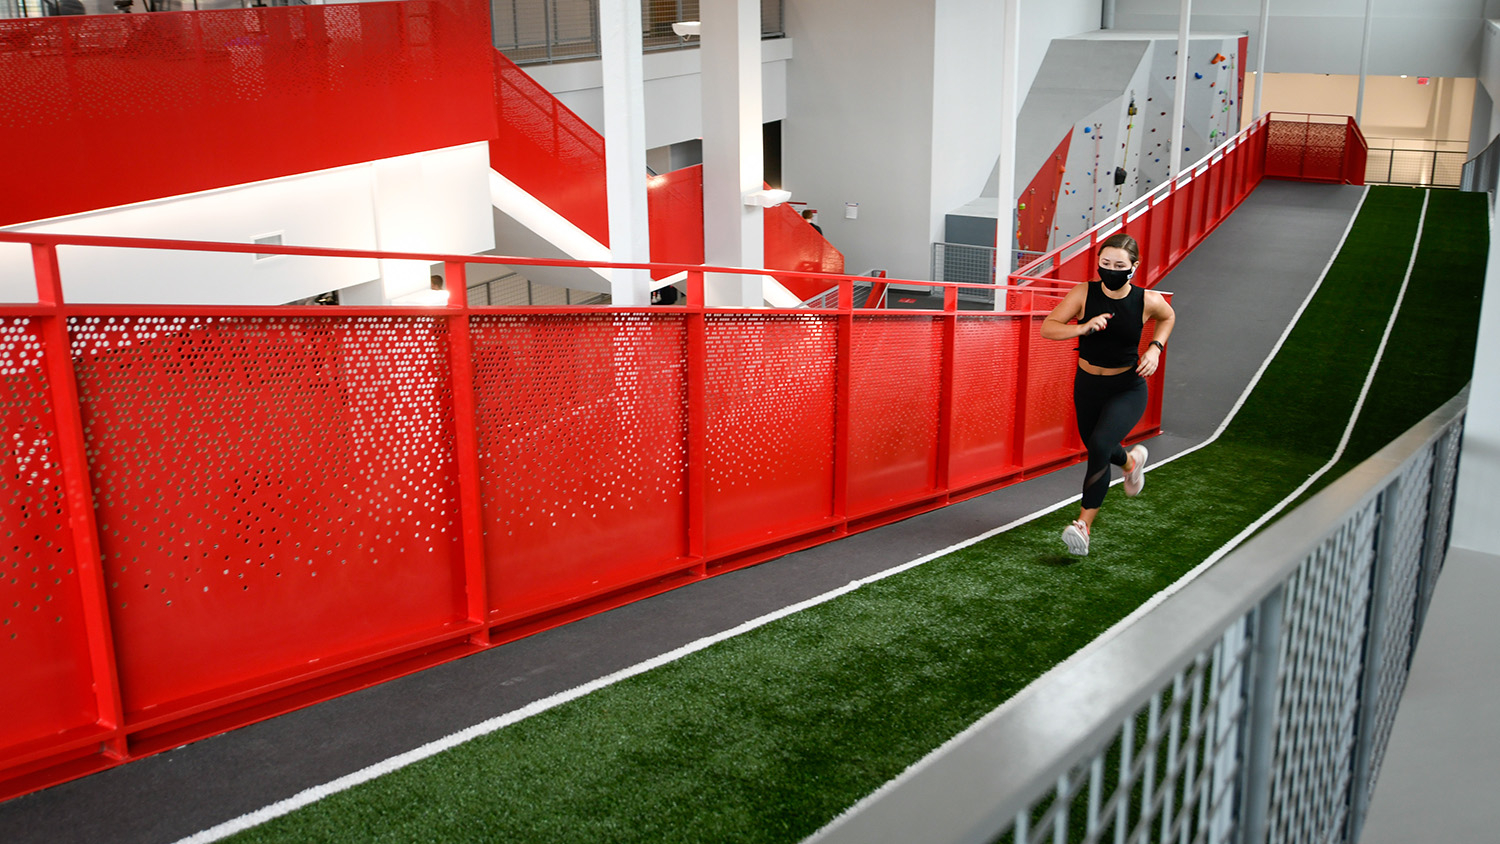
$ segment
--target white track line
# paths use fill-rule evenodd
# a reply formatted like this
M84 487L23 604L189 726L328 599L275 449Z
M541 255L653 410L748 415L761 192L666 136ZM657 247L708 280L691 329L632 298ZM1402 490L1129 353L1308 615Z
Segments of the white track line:
M485 721L279 801L180 839L176 844L207 844L234 835L376 778L521 721L634 676L641 674L788 616L986 540L1079 501L1077 496L1072 496L996 528L934 552L746 622L728 630L690 642L671 651ZM1148 466L1148 472L1218 440L1261 377L1314 296L1344 244L1368 192L1366 187L1329 261L1310 292L1221 425L1206 441ZM1154 606L1176 589L1171 586L1062 663L1079 658L1142 614L1146 605ZM1184 583L1197 575L1203 564L1178 582ZM856 805L860 805L884 791L884 786Z
M830 821L824 828L878 800L896 786L930 765L949 748L964 741L992 720L991 716L1011 707L1050 676L1090 654L1133 622L1177 592L1253 534L1299 497L1340 460L1355 427L1402 305L1417 256L1431 190L1424 192L1424 200L1407 269L1380 343L1344 432L1332 458L1291 493L1192 570L1144 603L1092 641L1033 681L1025 688L957 735L953 737ZM1266 362L1274 357L1291 329L1290 325ZM1204 445L1220 436L1229 424L1227 420ZM1332 263L1331 259L1313 290L1315 294ZM1249 393L1248 389L1229 415L1231 419ZM1264 363L1252 381L1252 388L1266 368ZM1293 320L1293 326L1307 305L1306 300ZM1335 257L1344 244L1341 238ZM1177 457L1203 446L1172 456Z

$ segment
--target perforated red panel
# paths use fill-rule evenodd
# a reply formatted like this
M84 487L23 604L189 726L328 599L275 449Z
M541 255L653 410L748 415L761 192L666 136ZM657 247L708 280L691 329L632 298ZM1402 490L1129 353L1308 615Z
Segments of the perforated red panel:
M457 544L456 486L445 322L395 316L334 318L90 317L70 321L126 713L158 712L189 696L261 678L429 632L462 617L461 560Z
M709 429L706 504L707 550L713 553L779 537L833 516L833 460L837 321L833 317L714 314L707 318L707 400Z
M1303 149L1305 143L1307 123L1271 120L1268 124L1266 130L1267 135L1265 169L1266 175L1277 177L1296 177L1300 175Z
M1265 175L1276 177L1338 182L1344 179L1346 144L1351 134L1346 120L1335 123L1320 123L1284 120L1271 120L1267 128Z
M1079 448L1072 397L1072 386L1077 365L1077 341L1051 341L1040 338L1040 328L1045 315L1030 318L1030 364L1028 368L1028 387L1026 400L1024 460L1030 465L1067 457Z
M848 508L853 517L878 508L882 503L914 497L935 488L942 344L940 320L932 317L881 318L856 316L853 322L849 432Z
M1346 123L1324 123L1308 124L1302 178L1342 182L1345 156L1345 143L1348 132Z
M686 404L684 316L662 314L604 313L482 316L473 319L475 384L491 613L496 620L520 616L629 585L681 567L686 551Z
M955 333L954 395L951 449L951 484L956 487L991 479L1015 468L1014 453L1019 351L1025 319L1010 316L959 316Z
M10 167L0 210L0 224L37 219L485 140L495 136L487 4L474 0L409 0L402 2L270 7L217 11L63 17L0 21L0 127L0 155L7 161L45 160L58 166Z
M96 721L97 712L91 691L88 649L82 618L79 583L64 503L56 431L43 364L43 345L37 323L23 317L0 317L0 678L0 747L36 739Z
M608 218L603 137L499 51L493 50L495 102L499 112L499 135L490 143L491 167L600 242L608 246Z
M840 274L844 273L844 256L815 229L802 218L794 206L784 204L776 207L764 209L763 218L764 244L764 266L771 269ZM827 291L832 286L826 279L777 273L773 276L801 301L805 301Z

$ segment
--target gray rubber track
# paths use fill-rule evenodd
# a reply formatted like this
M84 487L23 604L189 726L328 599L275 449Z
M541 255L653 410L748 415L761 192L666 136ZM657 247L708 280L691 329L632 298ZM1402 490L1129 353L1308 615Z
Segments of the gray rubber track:
M347 696L0 804L0 842L153 844L171 842L480 722L622 669L684 644L952 545L1080 493L1082 467L1072 467L959 504L699 583ZM1163 435L1150 444L1154 461L1200 443L1220 424L1327 264L1361 196L1362 188L1266 181L1160 287L1174 292L1179 324L1170 343Z

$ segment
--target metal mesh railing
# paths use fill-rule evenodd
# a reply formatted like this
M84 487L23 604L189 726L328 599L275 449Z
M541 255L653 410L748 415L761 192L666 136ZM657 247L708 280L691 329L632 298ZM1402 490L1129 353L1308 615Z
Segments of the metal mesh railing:
M518 65L545 63L599 57L600 51L597 0L492 0L493 37L495 46ZM642 0L642 28L643 48L648 51L672 50L698 46L698 39L682 39L673 32L672 23L699 20L699 0ZM784 0L761 0L762 38L784 37Z
M1398 139L1371 139L1366 163L1365 182L1374 184L1419 185L1437 187L1460 187L1466 154L1466 142L1442 141L1421 142Z
M1464 164L1461 182L1461 188L1466 191L1489 192L1492 205L1498 185L1500 187L1500 137L1496 137L1478 156Z
M612 300L609 294L540 284L512 272L494 279L467 286L469 304L475 306L504 307L539 306L609 305Z
M1447 547L1447 534L1468 390L1360 466L1316 496L1317 505L1300 508L1186 584L1172 596L1036 683L813 837L819 844L877 840L1045 842L1353 842L1359 835L1433 585Z

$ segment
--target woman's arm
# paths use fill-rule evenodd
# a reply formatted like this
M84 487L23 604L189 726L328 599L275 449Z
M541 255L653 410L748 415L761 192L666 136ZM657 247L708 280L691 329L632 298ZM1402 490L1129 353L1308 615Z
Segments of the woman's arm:
M1072 288L1045 319L1040 330L1042 338L1050 340L1069 340L1104 329L1109 318L1109 314L1100 314L1087 322L1075 325L1069 323L1080 318L1084 311L1087 293L1087 284L1079 284Z
M1175 326L1175 311L1160 293L1153 291L1145 291L1144 316L1145 320L1155 320L1155 328L1152 341L1159 344L1149 346L1138 362L1137 371L1142 377L1149 377L1158 369L1160 356Z

